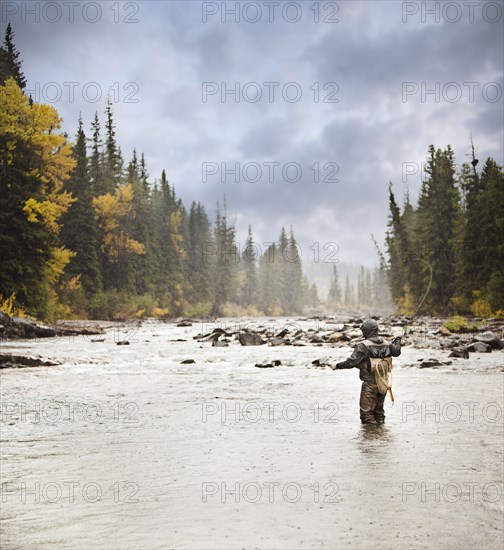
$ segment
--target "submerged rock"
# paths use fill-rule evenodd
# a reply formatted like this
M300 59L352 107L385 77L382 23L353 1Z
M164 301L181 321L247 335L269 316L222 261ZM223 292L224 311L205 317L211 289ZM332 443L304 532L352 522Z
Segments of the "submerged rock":
M182 361L181 360L181 364L193 364L197 362L193 359L186 359Z
M431 358L427 359L419 359L420 363L419 368L431 368L441 366L447 366L452 364L452 362L450 361L441 361L434 358Z
M267 360L260 363L256 363L254 367L261 368L272 368L276 366L280 366L282 364L280 360Z
M229 343L227 341L223 340L214 340L212 343L212 347L228 347L229 345Z

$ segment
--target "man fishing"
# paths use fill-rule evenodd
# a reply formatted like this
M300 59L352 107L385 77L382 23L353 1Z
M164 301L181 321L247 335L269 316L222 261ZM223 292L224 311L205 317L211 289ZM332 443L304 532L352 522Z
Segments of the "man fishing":
M385 420L385 415L383 406L386 394L388 389L393 400L391 389L387 382L392 366L392 358L401 355L401 337L396 337L393 341L389 342L378 336L379 328L377 322L371 319L366 321L360 326L365 340L357 344L351 356L344 361L330 367L334 370L357 367L360 371L359 377L363 381L360 396L360 419L363 424L383 424Z

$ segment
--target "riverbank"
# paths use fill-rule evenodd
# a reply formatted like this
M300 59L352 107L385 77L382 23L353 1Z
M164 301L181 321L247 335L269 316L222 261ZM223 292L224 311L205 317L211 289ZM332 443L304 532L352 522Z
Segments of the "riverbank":
M136 335L143 327L147 330L152 326L169 327L175 331L184 328L184 341L193 340L202 345L222 348L237 347L257 347L263 350L271 348L282 349L307 347L322 348L313 360L312 364L319 367L330 366L333 361L330 356L332 349L352 348L363 338L359 327L364 319L356 316L346 316L299 318L231 318L211 320L186 319L166 320L162 321L151 319L117 322L93 321L60 321L50 326L38 324L27 319L11 318L3 314L0 331L3 350L0 354L0 368L35 366L50 366L51 357L50 344L62 338L79 339L86 345L109 343L120 345L137 345ZM462 332L453 332L447 327L452 325L445 319L426 317L412 319L397 316L382 318L375 316L380 328L380 335L388 340L401 335L403 348L421 350L420 366L426 368L452 364L454 358L469 359L472 354L489 354L504 350L504 321L495 319L473 319ZM49 346L43 346L50 354L43 356L24 356L16 352L17 346L8 353L4 351L17 341L32 341L37 344L32 349L39 349L46 338ZM435 352L437 359L429 358L429 352ZM267 362L264 366L279 366Z

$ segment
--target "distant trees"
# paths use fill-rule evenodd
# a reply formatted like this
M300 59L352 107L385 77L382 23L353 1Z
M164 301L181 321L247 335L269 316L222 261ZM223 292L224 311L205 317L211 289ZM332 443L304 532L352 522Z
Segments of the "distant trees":
M502 267L504 263L504 173L491 157L487 159L480 174L476 169L478 162L473 155L472 165L464 164L459 177L455 175L454 153L449 145L445 150L437 149L430 145L426 167L427 176L423 183L416 208L411 205L407 196L402 210L398 207L391 185L389 191L389 221L386 239L386 267L392 295L400 310L411 313L426 295L422 307L424 312L444 314L454 311L479 315L490 315L493 311L504 310L504 277Z
M309 288L303 273L299 251L292 228L288 236L283 227L278 241L263 253L254 242L251 226L244 248L237 243L235 225L229 220L226 209L218 206L213 227L202 204L193 202L188 213L163 170L158 180L150 182L145 156L134 151L126 163L116 140L116 123L110 99L106 101L103 126L98 113L94 115L88 139L80 117L73 147L59 131L61 121L55 109L46 105L34 103L22 93L26 83L9 24L0 54L2 109L0 120L1 191L0 196L0 245L2 256L0 267L0 297L25 309L27 313L43 318L76 315L102 318L135 315L225 314L231 306L243 311L288 314L301 311L304 305L317 300L316 287Z

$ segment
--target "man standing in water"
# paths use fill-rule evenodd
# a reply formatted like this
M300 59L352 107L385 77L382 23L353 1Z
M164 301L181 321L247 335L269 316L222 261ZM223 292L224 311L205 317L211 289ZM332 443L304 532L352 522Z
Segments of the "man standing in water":
M371 368L371 359L395 357L401 355L401 337L395 338L391 343L378 336L379 329L377 322L371 319L366 321L360 326L365 340L357 345L349 358L330 367L334 370L357 367L360 371L359 377L363 381L360 396L360 416L362 424L383 424L385 420L385 415L383 406L386 394L380 393L376 381L375 374Z

